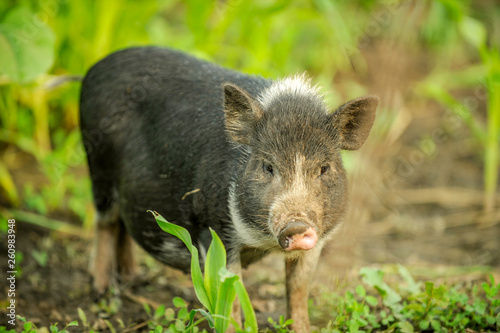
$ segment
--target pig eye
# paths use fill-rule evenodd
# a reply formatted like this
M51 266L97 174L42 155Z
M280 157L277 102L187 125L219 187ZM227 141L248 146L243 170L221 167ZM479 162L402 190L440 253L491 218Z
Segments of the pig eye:
M264 171L270 174L271 175L273 175L273 166L270 164L264 164L263 167Z
M322 175L326 173L330 168L330 166L328 165L324 166L322 166L320 171L320 175Z

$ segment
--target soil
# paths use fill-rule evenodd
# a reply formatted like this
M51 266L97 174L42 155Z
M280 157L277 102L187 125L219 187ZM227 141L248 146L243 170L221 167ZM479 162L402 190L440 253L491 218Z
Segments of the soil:
M500 281L500 195L496 201L496 210L488 214L482 212L482 172L478 144L471 138L466 127L440 106L420 98L414 91L414 82L427 74L432 66L430 56L379 42L363 51L370 76L368 82L358 81L382 98L377 127L386 128L385 135L371 138L359 153L351 154L351 204L345 225L324 252L313 280L311 296L314 301L324 290L334 291L346 285L355 284L359 267L400 263L406 265L417 278L450 278L472 280L484 279L486 272L493 272ZM118 331L150 331L146 325L149 318L142 303L172 305L172 297L179 296L197 307L189 276L159 264L138 249L141 272L136 279L115 289L120 294L110 302L121 302L115 314L107 315L99 308L91 289L91 278L87 270L92 240L90 236L77 237L49 230L18 220L16 249L24 255L21 264L22 271L16 282L16 311L40 327L56 322L63 324L79 319L81 325L70 329L75 332L84 330L78 315L79 307L85 312L91 327L102 332L110 331L106 320ZM265 328L269 315L276 320L285 313L284 263L278 256L269 256L244 271L244 280L257 313L259 324ZM39 171L28 163L13 172L17 184L41 181ZM7 280L0 280L0 325L5 319ZM53 217L78 225L78 218L62 212ZM0 271L6 272L5 243L2 238ZM35 259L36 253L48 253L47 263ZM459 92L463 97L474 96L472 90ZM323 324L322 318L313 318L313 325ZM381 123L390 120L393 125Z

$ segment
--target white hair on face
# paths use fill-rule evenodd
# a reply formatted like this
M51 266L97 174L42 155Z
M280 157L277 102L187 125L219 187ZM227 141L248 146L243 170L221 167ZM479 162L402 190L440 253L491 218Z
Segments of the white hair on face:
M316 98L323 98L318 86L311 84L311 79L307 77L305 73L283 78L273 82L271 86L263 91L258 98L258 100L264 108L268 107L274 101L285 95L302 96L306 96Z
M246 246L264 249L267 250L279 248L278 242L276 238L268 234L260 232L248 226L244 220L239 210L237 202L237 196L235 192L236 182L232 180L229 190L229 195L228 206L234 232L233 237L235 237L242 246Z

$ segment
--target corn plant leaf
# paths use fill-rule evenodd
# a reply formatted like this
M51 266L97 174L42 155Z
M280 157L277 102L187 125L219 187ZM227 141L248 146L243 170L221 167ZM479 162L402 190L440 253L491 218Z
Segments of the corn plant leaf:
M192 243L191 237L188 231L182 227L166 221L160 214L155 211L148 211L152 213L157 223L161 229L183 241L191 253L191 275L196 295L202 304L212 313L214 309L211 302L204 284L203 277L200 266L198 252L197 248Z
M16 187L10 174L8 170L5 166L4 164L0 164L0 191L3 190L6 195L6 196L11 203L16 206L19 204L19 196Z
M234 286L235 281L239 280L238 276L230 272L223 266L218 273L221 283L218 289L217 300L215 307L215 328L217 333L221 333L226 332L229 325L230 321L231 312L233 303L235 299L236 293Z
M218 292L221 282L219 275L220 268L226 267L226 251L222 242L216 233L211 228L212 240L207 255L205 265L204 278L205 288L212 304L215 304L217 297Z
M247 291L244 286L242 281L239 279L234 282L234 287L239 300L245 321L244 325L245 327L245 331L253 332L258 333L258 328L257 321L254 309L251 303L250 298Z
M194 309L190 311L189 317L189 321L187 327L186 327L188 332L192 327L196 326L196 322L194 320L196 313L199 313L207 320L209 327L213 329L215 327L214 324L214 319L212 315L208 312L202 309Z

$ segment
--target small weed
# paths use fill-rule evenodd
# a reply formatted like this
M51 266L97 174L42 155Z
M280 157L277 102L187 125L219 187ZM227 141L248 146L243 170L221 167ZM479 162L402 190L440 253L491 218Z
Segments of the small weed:
M38 265L42 267L46 267L47 266L48 258L48 252L46 251L31 250L33 251L31 253L33 258L37 263Z
M333 317L325 328L321 329L321 333L340 332L400 332L404 333L431 330L435 332L462 332L468 329L476 331L487 331L496 332L500 327L500 284L496 284L492 274L489 281L468 289L458 286L436 285L432 282L419 283L415 281L406 268L401 266L398 270L398 275L404 282L393 288L384 281L385 272L379 269L363 268L360 272L364 285L357 285L354 292L348 290L343 297L335 293L323 294L319 306L324 307L329 311L333 311ZM328 314L320 312L320 317Z
M289 327L293 322L294 321L290 319L286 320L284 316L280 316L278 322L274 321L270 316L268 319L268 321L273 327L277 333L282 333L293 332L289 329L288 325Z
M51 324L48 329L45 327L38 328L37 326L30 321L27 321L23 316L17 316L18 320L20 320L23 324L23 328L21 332L24 333L51 332L49 333L69 333L68 327L74 326L78 326L78 322L76 320L69 323L65 325L63 329L60 330L58 327L58 323ZM4 327L2 326L0 329L0 333L7 332L15 332L15 330L3 331ZM94 331L90 331L90 333L94 333Z
M197 310L189 311L187 307L188 305L181 297L174 297L173 302L175 309L171 308L167 308L163 305L161 305L155 309L154 314L149 305L144 304L144 308L146 312L151 318L149 321L148 325L152 332L160 332L158 333L167 332L178 333L188 332L195 333L200 332L198 325L206 319L204 318L194 321L194 316ZM206 332L206 330L202 330L201 332Z
M91 308L92 312L99 313L99 315L104 318L108 318L115 314L120 310L122 303L120 297L116 296L112 290L109 297L105 297L101 298L97 304L93 304Z

